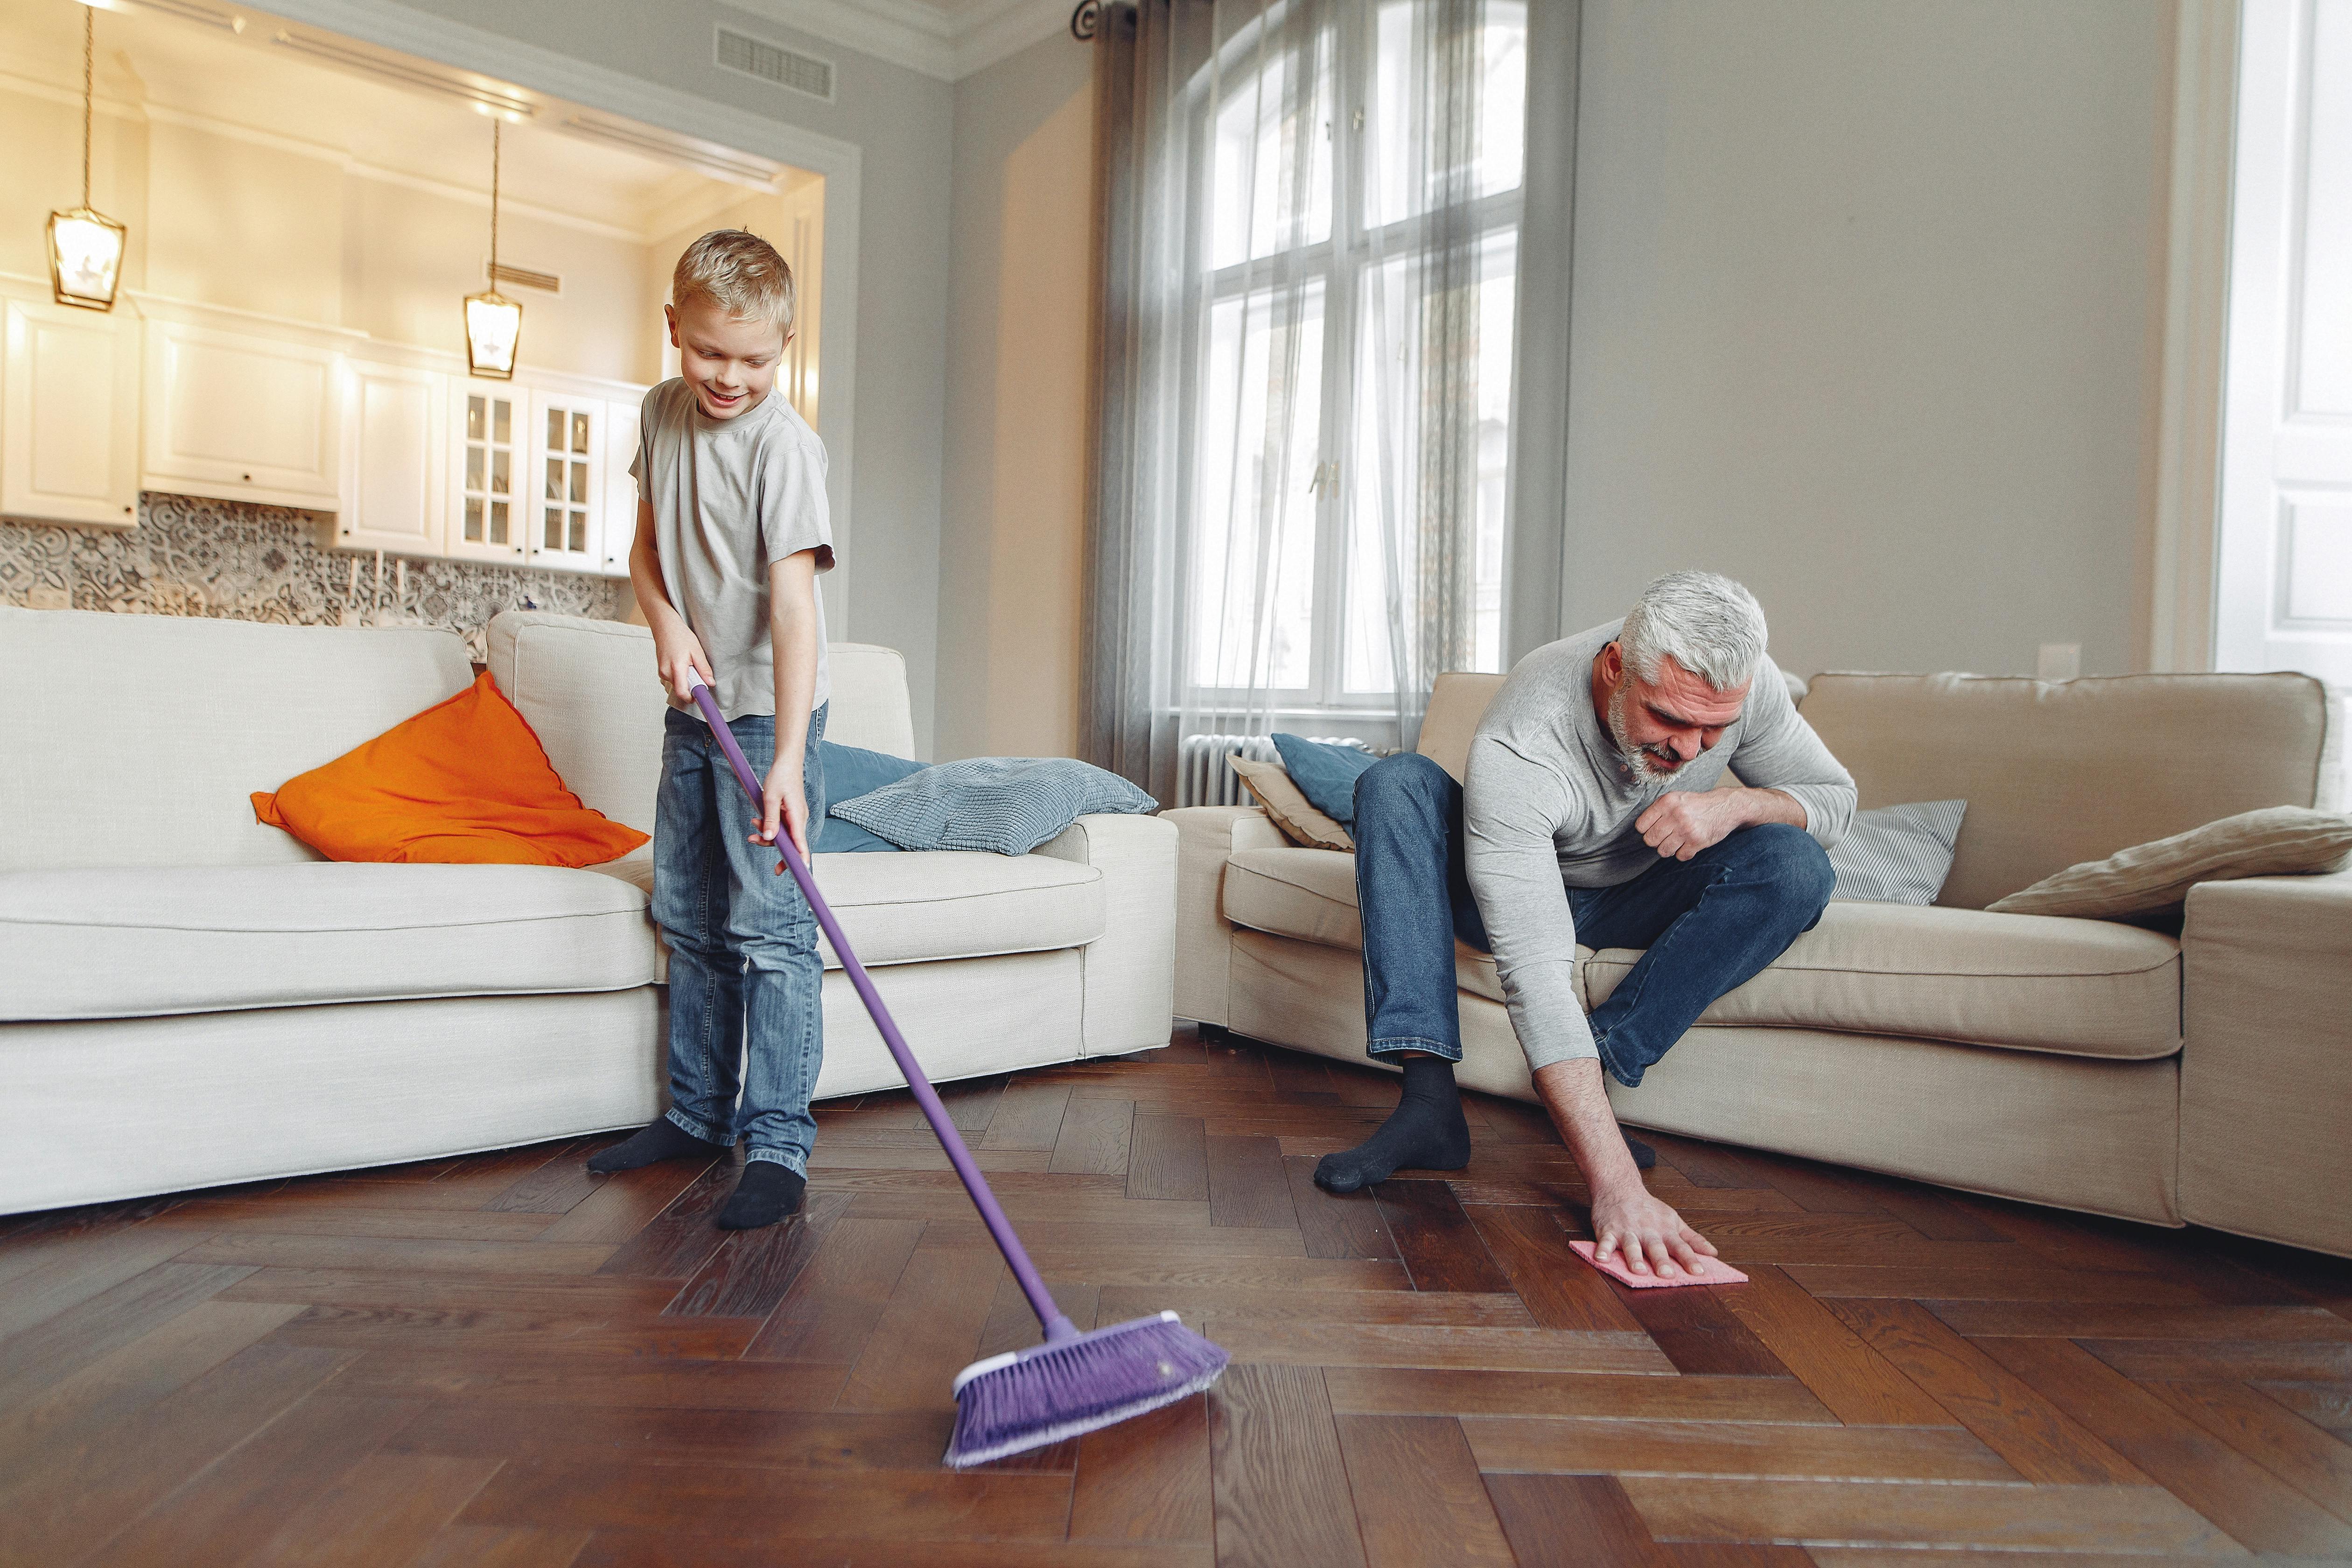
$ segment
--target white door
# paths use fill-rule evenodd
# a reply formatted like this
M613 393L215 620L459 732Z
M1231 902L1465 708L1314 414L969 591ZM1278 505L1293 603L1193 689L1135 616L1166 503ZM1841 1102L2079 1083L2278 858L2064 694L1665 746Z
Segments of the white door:
M335 510L341 505L341 380L338 353L316 346L170 321L150 321L147 338L142 481L145 489L309 509Z
M12 299L5 304L5 392L0 394L0 512L18 518L120 527L135 526L139 476L139 321L127 310L110 313Z
M521 564L525 555L526 500L517 494L518 476L527 472L529 398L527 388L468 379L457 382L454 390L450 442L451 469L446 552L451 556Z
M602 570L606 576L626 577L629 574L629 556L635 534L639 491L629 468L636 456L640 437L641 402L611 401L606 405L605 451L603 495L604 509L602 534Z
M344 416L343 494L335 532L337 547L421 555L441 555L448 501L447 376L441 373L354 360L349 363Z
M600 573L604 567L600 523L608 404L603 399L538 392L532 397L531 439L526 462L528 558L532 566Z
M2247 0L2243 13L2232 230L2216 616L2216 668L2230 670L2296 669L2352 687L2352 0Z

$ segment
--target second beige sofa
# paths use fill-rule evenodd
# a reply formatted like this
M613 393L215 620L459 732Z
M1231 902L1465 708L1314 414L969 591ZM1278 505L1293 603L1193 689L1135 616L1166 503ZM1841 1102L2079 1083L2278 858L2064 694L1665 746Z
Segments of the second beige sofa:
M2189 1221L2352 1255L2352 1155L2339 1132L2352 1110L2352 875L2205 885L2195 891L2181 938L2114 922L1989 913L1982 906L2067 866L2258 806L2317 804L2334 771L2328 707L2320 683L2297 675L2125 677L2058 683L1961 676L1823 675L1813 682L1801 710L1858 779L1862 807L1961 797L1969 803L1950 878L1936 908L1837 902L1776 964L1717 1002L1637 1089L1610 1089L1622 1119L1638 1126L1780 1151L1996 1194L2168 1225ZM1253 807L1203 807L1167 813L1181 829L1176 1012L1249 1037L1364 1062L1360 925L1350 856L1293 847ZM1491 959L1464 947L1456 952L1467 1087L1533 1099ZM1419 748L1459 777L1470 737L1502 677L1447 675L1433 690ZM1586 1005L1603 1001L1640 954L1579 950Z

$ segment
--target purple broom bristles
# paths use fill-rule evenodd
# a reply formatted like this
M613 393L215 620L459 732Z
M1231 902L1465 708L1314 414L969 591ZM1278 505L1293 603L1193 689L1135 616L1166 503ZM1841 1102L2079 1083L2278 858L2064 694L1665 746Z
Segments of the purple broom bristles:
M1213 1384L1230 1360L1223 1349L1181 1325L1175 1311L1164 1311L1156 1317L1131 1321L975 1363L954 1381L959 1416L943 1462L959 1468L980 1465L1107 1426L1177 1401Z

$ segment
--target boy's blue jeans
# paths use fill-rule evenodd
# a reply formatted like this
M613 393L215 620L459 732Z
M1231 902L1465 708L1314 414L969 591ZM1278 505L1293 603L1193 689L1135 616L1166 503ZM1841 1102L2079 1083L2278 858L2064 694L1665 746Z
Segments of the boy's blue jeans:
M1606 889L1568 889L1577 942L1584 947L1647 950L1611 995L1588 1016L1602 1064L1621 1082L1633 1087L1716 1000L1763 969L1820 920L1834 879L1824 850L1800 827L1769 823L1739 829L1688 861L1664 859L1628 882ZM1456 938L1481 952L1491 950L1465 869L1462 788L1433 760L1409 752L1381 760L1358 778L1355 798L1356 877L1362 932L1370 1055L1419 1050L1458 1063L1462 1055L1454 946Z
M778 851L750 840L760 818L701 716L672 709L667 713L661 784L657 799L652 914L668 945L670 1122L695 1136L727 1146L743 1139L746 1162L774 1161L804 1176L816 1127L808 1108L822 1061L821 962L814 916L790 874L777 876ZM827 805L819 746L828 710L822 705L811 716L803 766L812 841ZM756 775L763 779L775 753L774 719L745 715L730 725Z

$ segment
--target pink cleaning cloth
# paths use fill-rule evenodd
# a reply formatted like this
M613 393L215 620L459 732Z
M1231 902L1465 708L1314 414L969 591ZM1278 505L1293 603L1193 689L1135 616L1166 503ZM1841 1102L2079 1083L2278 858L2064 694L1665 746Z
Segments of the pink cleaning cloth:
M1747 1282L1748 1276L1717 1258L1701 1256L1699 1273L1680 1272L1671 1277L1633 1273L1615 1253L1605 1262L1595 1260L1596 1243L1575 1239L1569 1243L1577 1255L1606 1275L1633 1289L1672 1288L1695 1285L1728 1285Z

